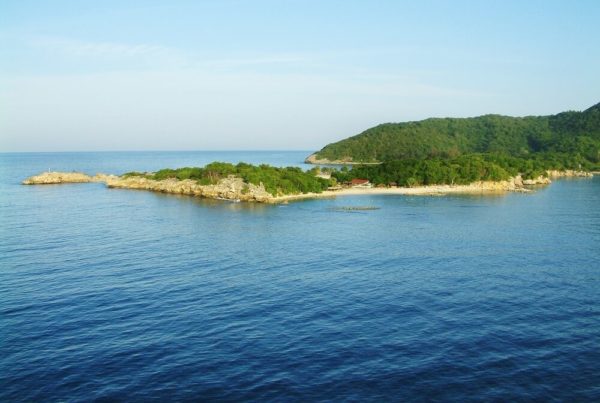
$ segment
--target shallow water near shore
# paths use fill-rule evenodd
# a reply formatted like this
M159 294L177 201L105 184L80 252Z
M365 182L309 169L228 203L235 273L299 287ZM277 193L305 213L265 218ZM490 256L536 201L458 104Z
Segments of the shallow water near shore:
M318 400L600 400L600 178L559 180L530 194L419 196L353 196L292 202L286 205L247 204L108 188L98 183L33 186L18 185L26 177L47 170L122 173L129 171L203 165L214 160L303 166L307 152L55 153L0 154L0 401L57 400Z

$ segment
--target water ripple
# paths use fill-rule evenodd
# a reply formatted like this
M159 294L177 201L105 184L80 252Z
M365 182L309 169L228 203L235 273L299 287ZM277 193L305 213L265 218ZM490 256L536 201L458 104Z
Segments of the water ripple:
M560 181L534 194L497 197L366 197L305 201L280 207L239 205L141 192L110 191L99 185L25 187L17 185L21 178L51 166L113 172L195 164L214 155L200 153L130 154L17 155L0 159L5 176L0 184L0 401L176 400L324 401L525 400L600 401L600 277L598 262L600 258L600 180ZM356 214L338 214L339 207L369 204L381 209Z

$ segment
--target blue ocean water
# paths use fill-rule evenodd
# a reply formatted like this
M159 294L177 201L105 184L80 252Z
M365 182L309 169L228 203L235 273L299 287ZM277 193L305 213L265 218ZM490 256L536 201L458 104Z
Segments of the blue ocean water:
M256 400L444 401L517 400L600 401L600 179L560 180L532 194L509 194L501 196L358 196L296 202L280 206L223 202L129 190L107 189L101 184L23 186L18 183L26 177L49 169L115 173L204 164L216 160L302 166L307 152L159 152L155 153L64 153L0 154L0 401L185 400ZM379 210L343 211L342 206L375 206Z

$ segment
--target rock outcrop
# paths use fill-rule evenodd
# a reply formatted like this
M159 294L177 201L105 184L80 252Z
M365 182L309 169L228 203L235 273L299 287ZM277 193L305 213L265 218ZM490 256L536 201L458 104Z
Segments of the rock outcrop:
M330 160L322 158L320 160L317 156L317 153L313 153L306 158L304 162L308 164L327 165L376 165L381 163L379 162L353 162L351 157L339 160Z
M547 172L548 176L557 178L558 177L593 177L593 173L579 170L565 170L561 171L557 170L548 170Z
M556 170L547 170L547 176L540 175L536 178L522 180L522 185L528 186L535 185L546 185L552 183L552 180L549 178L574 177L593 177L593 174L589 172L573 170L566 170L562 171Z
M522 181L522 184L526 186L539 185L546 185L552 183L552 182L549 177L546 177L542 175L541 175L536 178L526 179Z
M271 202L275 198L268 192L267 192L262 184L257 185L245 183L242 178L232 176L222 179L215 185L201 185L195 180L186 180L168 179L159 181L139 176L132 176L128 177L111 177L105 182L109 188L119 188L147 190L168 193L189 195L217 199L240 201Z
M94 176L90 176L86 174L78 172L45 172L38 175L27 178L22 183L26 185L47 184L76 183L102 182L106 182L107 178L115 176L103 174L97 174Z

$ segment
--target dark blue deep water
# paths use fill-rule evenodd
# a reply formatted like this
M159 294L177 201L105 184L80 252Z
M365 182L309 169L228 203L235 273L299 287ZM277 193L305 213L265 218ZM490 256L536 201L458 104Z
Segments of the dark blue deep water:
M21 186L18 181L47 169L113 173L202 164L215 160L301 165L308 152L116 153L0 154L0 401L183 400L348 400L352 401L429 400L527 400L600 401L600 178L557 181L533 194L477 197L360 196L297 202L282 206L236 204L138 191L107 189L101 184ZM379 210L346 212L335 209L342 206L377 206Z

